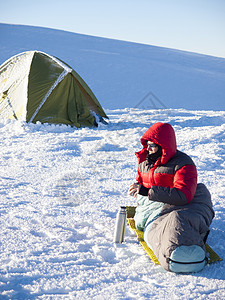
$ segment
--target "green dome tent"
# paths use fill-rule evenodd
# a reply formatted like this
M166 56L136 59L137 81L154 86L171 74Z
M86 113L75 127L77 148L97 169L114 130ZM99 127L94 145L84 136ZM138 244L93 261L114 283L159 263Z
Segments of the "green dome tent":
M28 51L12 57L0 66L0 116L4 118L13 118L34 123L38 121L45 123L66 124L78 127L85 126L92 126L97 125L96 120L96 115L100 121L104 118L108 118L94 94L81 77L70 67L65 63L59 59L39 51Z

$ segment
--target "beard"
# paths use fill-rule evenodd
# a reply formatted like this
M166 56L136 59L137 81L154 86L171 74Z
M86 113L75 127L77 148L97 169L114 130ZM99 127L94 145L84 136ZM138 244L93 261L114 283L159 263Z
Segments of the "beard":
M162 156L162 150L161 146L158 145L158 149L157 152L151 154L147 153L146 159L147 159L149 165L154 165L154 164L158 159L158 158Z

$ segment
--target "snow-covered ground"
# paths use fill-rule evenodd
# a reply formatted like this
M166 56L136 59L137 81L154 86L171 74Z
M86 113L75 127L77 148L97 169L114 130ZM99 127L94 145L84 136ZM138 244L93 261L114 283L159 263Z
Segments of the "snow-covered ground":
M81 56L89 58L90 70L78 56L78 64L84 79L89 81L94 92L104 97L100 101L109 117L109 124L92 129L88 128L77 129L61 125L27 124L15 121L0 119L0 143L1 147L0 196L0 299L225 299L225 293L225 162L225 106L220 105L224 96L225 60L188 53L172 51L174 56L167 77L172 80L173 69L177 67L177 79L185 73L188 84L190 110L180 101L176 108L158 101L159 90L154 90L144 101L133 101L131 106L122 89L128 90L130 83L133 91L139 91L139 78L143 75L137 67L138 62L146 60L139 55L138 45L127 42L127 60L132 60L132 65L127 71L124 65L112 62L113 78L109 86L110 68L101 73L106 44L114 51L121 51L122 42L101 39L101 46L96 38L87 37L83 36L84 50L79 52ZM127 195L128 186L135 180L137 164L134 152L141 149L140 136L156 121L168 122L175 127L179 149L192 157L198 168L199 182L205 183L210 190L216 214L211 227L208 243L224 260L207 266L197 274L179 275L166 272L152 263L137 241L135 236L127 227L124 244L116 245L112 242L116 213L120 205L135 205L135 200ZM203 65L210 70L211 85L204 88L215 96L211 100L216 108L212 111L204 97L194 98L197 87L195 80L202 83L209 74L203 71ZM32 48L21 49L21 40L19 35L13 41L7 40L0 47L0 62L15 54ZM63 59L76 69L76 61L71 52L64 52L71 57L69 61L62 57L64 47L57 49L46 39L46 49L38 49L57 56ZM79 41L79 35L46 29L49 35L59 34L66 40L73 36L73 48ZM157 70L155 83L160 77L160 70L164 73L167 63L161 59L154 62ZM201 71L196 70L196 64L187 66L185 58L189 56L200 62ZM105 49L99 54L99 60L91 61L93 48L101 47ZM153 48L158 59L162 53L168 58L171 54L171 50ZM153 102L162 105L161 109L148 109ZM39 41L35 35L25 36L26 41ZM177 92L181 94L183 86L177 84ZM99 63L100 67L94 79L92 76ZM135 80L130 73L133 65L135 73ZM179 58L179 64L175 65L175 53ZM127 79L122 82L120 70ZM163 76L163 81L168 89L167 81ZM32 28L24 27L27 31L32 32ZM14 26L15 32L21 26ZM200 109L196 110L196 100ZM4 58L6 52L10 55Z
M140 44L83 35L64 31L28 26L9 25L0 23L0 64L12 56L28 50L38 50L57 57L64 61L77 71L92 89L104 108L111 109L120 109L129 107L150 108L181 108L199 110L205 109L210 110L225 110L225 59L188 52ZM145 97L150 101L142 102Z

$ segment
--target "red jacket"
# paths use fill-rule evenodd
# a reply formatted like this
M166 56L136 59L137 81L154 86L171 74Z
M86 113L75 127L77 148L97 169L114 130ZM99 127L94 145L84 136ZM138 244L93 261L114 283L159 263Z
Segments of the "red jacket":
M193 198L196 191L197 183L197 172L195 164L189 156L177 150L176 139L175 133L173 128L170 124L157 122L144 133L141 140L143 147L141 151L135 153L138 159L137 181L143 186L140 189L139 194L148 195L149 199L155 201L167 203L174 205L183 205L189 203ZM146 159L147 151L147 146L146 141L154 142L162 147L162 156L155 162L154 166L150 168Z

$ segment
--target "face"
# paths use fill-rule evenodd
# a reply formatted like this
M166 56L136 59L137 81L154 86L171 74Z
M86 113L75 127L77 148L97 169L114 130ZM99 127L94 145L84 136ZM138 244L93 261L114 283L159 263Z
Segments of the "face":
M147 150L149 153L150 154L156 153L158 150L158 146L154 143L150 141L147 141Z

